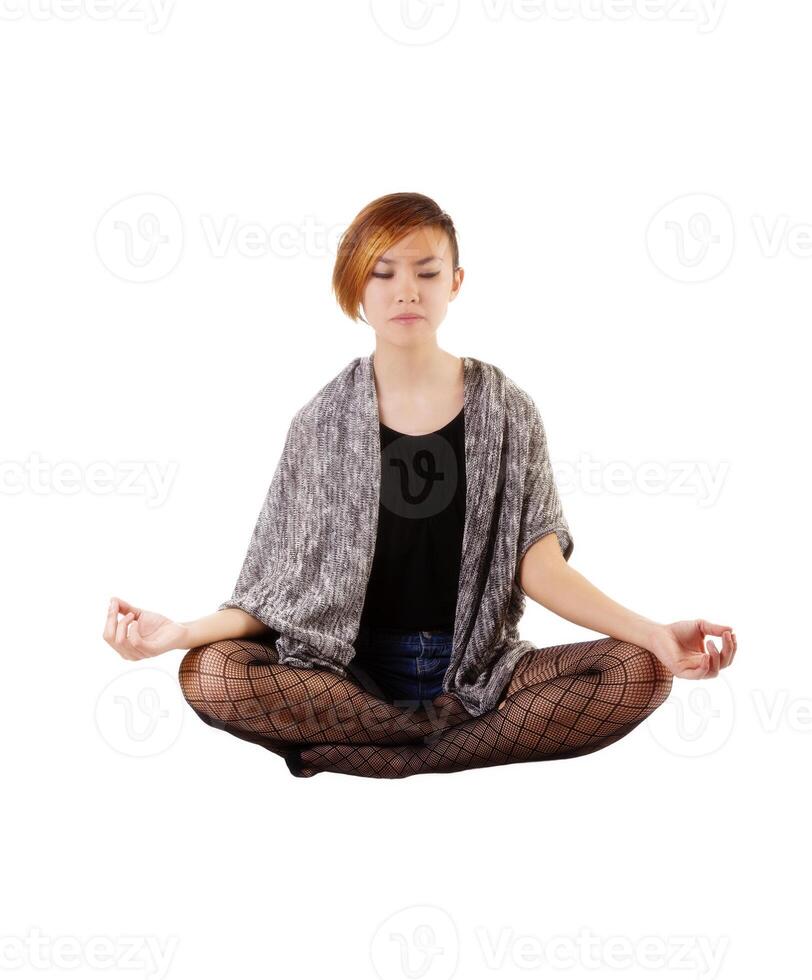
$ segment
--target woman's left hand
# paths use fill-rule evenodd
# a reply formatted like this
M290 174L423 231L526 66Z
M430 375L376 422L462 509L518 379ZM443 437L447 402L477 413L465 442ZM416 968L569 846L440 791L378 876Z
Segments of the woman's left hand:
M719 671L732 663L737 647L735 634L731 627L717 625L701 619L665 624L653 636L647 647L674 676L690 679L704 679L718 676ZM722 637L722 647L720 651L712 640L708 640L709 651L705 645L705 636Z

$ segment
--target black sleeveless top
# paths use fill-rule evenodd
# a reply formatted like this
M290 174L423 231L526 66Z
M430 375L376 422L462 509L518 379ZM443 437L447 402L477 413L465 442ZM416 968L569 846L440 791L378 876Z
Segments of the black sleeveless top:
M435 432L422 435L402 434L380 422L381 456L381 492L376 547L360 624L408 631L453 629L457 598L466 502L464 408L454 419Z

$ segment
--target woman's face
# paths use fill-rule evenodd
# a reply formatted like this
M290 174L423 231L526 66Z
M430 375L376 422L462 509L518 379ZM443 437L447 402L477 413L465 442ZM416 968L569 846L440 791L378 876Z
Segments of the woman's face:
M458 294L464 275L462 268L454 271L450 238L443 229L423 227L409 234L380 256L374 265L363 295L362 304L364 315L380 339L398 346L417 346L429 339L433 341L434 334L445 317L448 304ZM408 314L418 317L410 320L397 318Z

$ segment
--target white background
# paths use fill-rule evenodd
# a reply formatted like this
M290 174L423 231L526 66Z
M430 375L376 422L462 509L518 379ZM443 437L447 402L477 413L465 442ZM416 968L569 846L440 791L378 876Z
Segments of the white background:
M806 967L810 723L807 405L810 255L809 5L618 0L456 4L200 2L5 0L0 18L3 485L4 666L0 697L4 785L0 957L12 976L221 978L595 977L667 976L740 979ZM294 780L279 757L203 725L182 699L175 675L182 651L134 664L121 660L100 636L111 594L182 621L209 614L230 594L293 412L347 363L374 348L372 329L344 318L329 291L336 237L369 200L392 191L422 191L455 217L466 279L437 336L442 348L495 363L534 397L542 412L575 548L571 564L619 602L658 621L702 617L734 626L740 648L734 664L711 682L676 681L670 700L620 743L583 758L383 781L330 774ZM529 601L521 634L543 646L596 636Z

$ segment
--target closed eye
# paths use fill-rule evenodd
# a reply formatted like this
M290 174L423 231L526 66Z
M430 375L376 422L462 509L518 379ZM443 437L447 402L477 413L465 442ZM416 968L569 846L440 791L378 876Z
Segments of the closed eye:
M384 274L372 272L372 276L377 278L388 279L393 278L394 273ZM424 278L433 278L440 274L438 272L440 271L428 274L419 274L419 277Z

